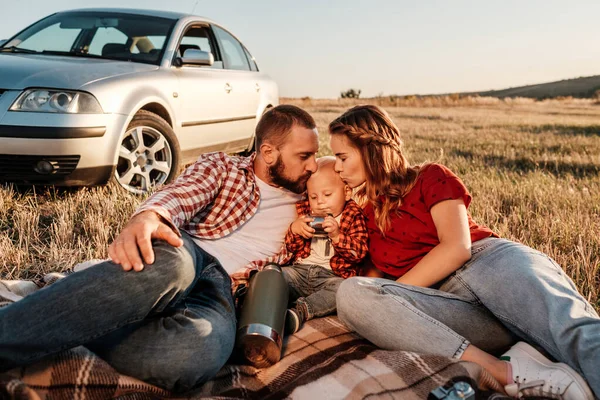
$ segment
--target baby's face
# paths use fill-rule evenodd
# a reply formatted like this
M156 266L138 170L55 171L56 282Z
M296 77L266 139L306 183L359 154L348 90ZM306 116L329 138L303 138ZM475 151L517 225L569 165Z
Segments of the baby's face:
M350 199L351 193L350 188L346 186L337 173L333 171L323 171L315 174L307 181L307 192L311 213L314 215L324 216L331 213L335 218L343 211L346 201Z

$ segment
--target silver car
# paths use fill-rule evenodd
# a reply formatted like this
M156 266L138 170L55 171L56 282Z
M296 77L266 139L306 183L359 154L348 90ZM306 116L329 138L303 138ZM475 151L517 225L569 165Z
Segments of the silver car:
M210 151L249 152L253 150L254 132L257 121L267 108L278 105L278 89L273 80L259 70L254 58L237 38L217 23L201 17L170 12L121 9L86 9L60 12L40 20L6 41L0 48L0 181L70 185L103 184L113 179L125 189L134 193L144 193L152 186L169 182L174 178L180 165L194 161L199 154Z

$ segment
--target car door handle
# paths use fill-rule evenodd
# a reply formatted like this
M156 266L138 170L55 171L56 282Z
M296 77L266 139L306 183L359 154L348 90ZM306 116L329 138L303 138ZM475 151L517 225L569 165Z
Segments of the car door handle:
M257 83L256 82L255 87L256 92L259 92L261 88L259 84Z
M230 93L232 90L232 86L228 83L226 83L224 89L227 93Z

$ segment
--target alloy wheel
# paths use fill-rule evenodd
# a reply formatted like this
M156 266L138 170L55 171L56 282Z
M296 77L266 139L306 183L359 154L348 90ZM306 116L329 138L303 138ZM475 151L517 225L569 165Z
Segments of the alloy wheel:
M166 182L173 167L173 154L168 141L160 131L148 126L137 126L127 131L124 136L119 151L117 165L115 172L115 178L122 187L135 194L142 194L148 192L153 186L160 185Z

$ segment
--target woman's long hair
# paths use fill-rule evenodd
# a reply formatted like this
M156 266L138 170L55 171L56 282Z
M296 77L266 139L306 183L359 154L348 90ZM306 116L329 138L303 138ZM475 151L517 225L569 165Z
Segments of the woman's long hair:
M414 186L421 166L410 166L402 151L403 144L397 127L384 109L373 105L359 105L350 109L330 123L328 132L332 135L345 135L360 152L366 172L366 182L356 193L357 201L364 206L367 201L371 203L374 209L376 223L381 232L385 233L390 224L390 214L398 209L403 199Z

